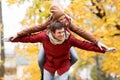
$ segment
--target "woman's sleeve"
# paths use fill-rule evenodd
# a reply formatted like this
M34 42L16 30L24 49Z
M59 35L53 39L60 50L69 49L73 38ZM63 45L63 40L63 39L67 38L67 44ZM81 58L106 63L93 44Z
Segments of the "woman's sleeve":
M17 37L25 36L26 35L30 35L32 33L38 32L43 30L47 28L51 22L51 16L49 16L47 20L45 22L40 24L36 26L30 27L21 31L17 33Z
M93 44L97 44L98 41L91 33L87 32L79 27L80 26L75 25L72 23L70 23L69 27L71 31L72 31L80 36L85 39L89 41L95 43Z

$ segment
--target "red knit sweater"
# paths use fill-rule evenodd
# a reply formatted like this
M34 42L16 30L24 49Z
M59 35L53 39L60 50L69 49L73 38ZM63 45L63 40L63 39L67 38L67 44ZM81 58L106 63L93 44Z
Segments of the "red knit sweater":
M50 72L53 73L56 71L57 71L59 75L60 75L69 70L70 66L70 54L69 50L70 52L70 47L73 46L80 48L85 50L98 52L105 53L105 49L103 47L103 50L101 50L95 45L91 43L83 41L77 39L72 35L71 34L67 40L66 40L61 44L55 45L50 42L49 38L46 33L46 31L42 31L44 32L41 32L37 34L26 36L20 37L13 40L11 41L14 42L30 42L32 43L39 42L43 43L44 50L46 55L46 59L44 64L44 68Z

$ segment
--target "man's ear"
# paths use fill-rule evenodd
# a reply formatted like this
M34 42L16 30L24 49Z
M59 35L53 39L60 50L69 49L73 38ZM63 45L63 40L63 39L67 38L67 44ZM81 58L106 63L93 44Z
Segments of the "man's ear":
M54 38L55 33L56 32L51 32Z

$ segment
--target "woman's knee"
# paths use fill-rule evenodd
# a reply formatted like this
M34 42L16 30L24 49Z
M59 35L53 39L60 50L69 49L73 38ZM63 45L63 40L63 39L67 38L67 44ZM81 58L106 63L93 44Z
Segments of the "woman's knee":
M72 46L70 49L70 58L72 63L74 63L78 60L78 56L74 48Z
M40 64L44 63L45 59L45 55L44 50L42 45L40 48L40 51L38 55L38 63Z

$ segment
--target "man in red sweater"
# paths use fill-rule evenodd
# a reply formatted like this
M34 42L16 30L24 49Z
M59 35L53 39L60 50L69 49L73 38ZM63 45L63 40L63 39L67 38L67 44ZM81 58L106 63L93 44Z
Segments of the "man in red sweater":
M102 47L106 48L108 47L103 44L88 32L83 30L83 29L76 25L70 20L72 19L68 17L58 6L52 5L50 9L51 14L52 13L50 17L49 15L49 17L45 22L35 26L27 28L19 32L15 35L12 37L16 38L14 37L19 37L32 34L33 33L41 31L47 28L48 26L49 28L50 23L51 23L58 20L59 21L66 25L70 30L71 31L77 34L81 37L95 44L101 49L102 49ZM42 49L40 49L40 53L38 55L38 61L41 73L42 77L41 75L41 80L44 80L42 79L43 77L43 64L45 60L44 51L43 47L39 47ZM70 56L71 65L73 65L78 59L78 57L76 53L75 52L74 48L72 47L71 46L70 52L71 58Z
M43 43L44 50L46 55L45 56L46 60L45 58L44 69L44 78L42 79L47 80L53 80L54 74L57 70L57 72L59 76L59 80L68 80L68 71L70 67L70 54L69 50L71 46L74 46L85 50L98 52L105 53L107 51L112 51L116 50L113 48L109 48L107 49L103 48L102 50L94 44L89 42L79 40L72 35L65 29L66 27L61 23L57 21L55 22L53 22L50 26L48 30L45 30L39 33L31 35L27 35L27 36L20 37L13 39L11 37L10 41L13 42L22 42L27 43L29 42L34 43L39 42Z

